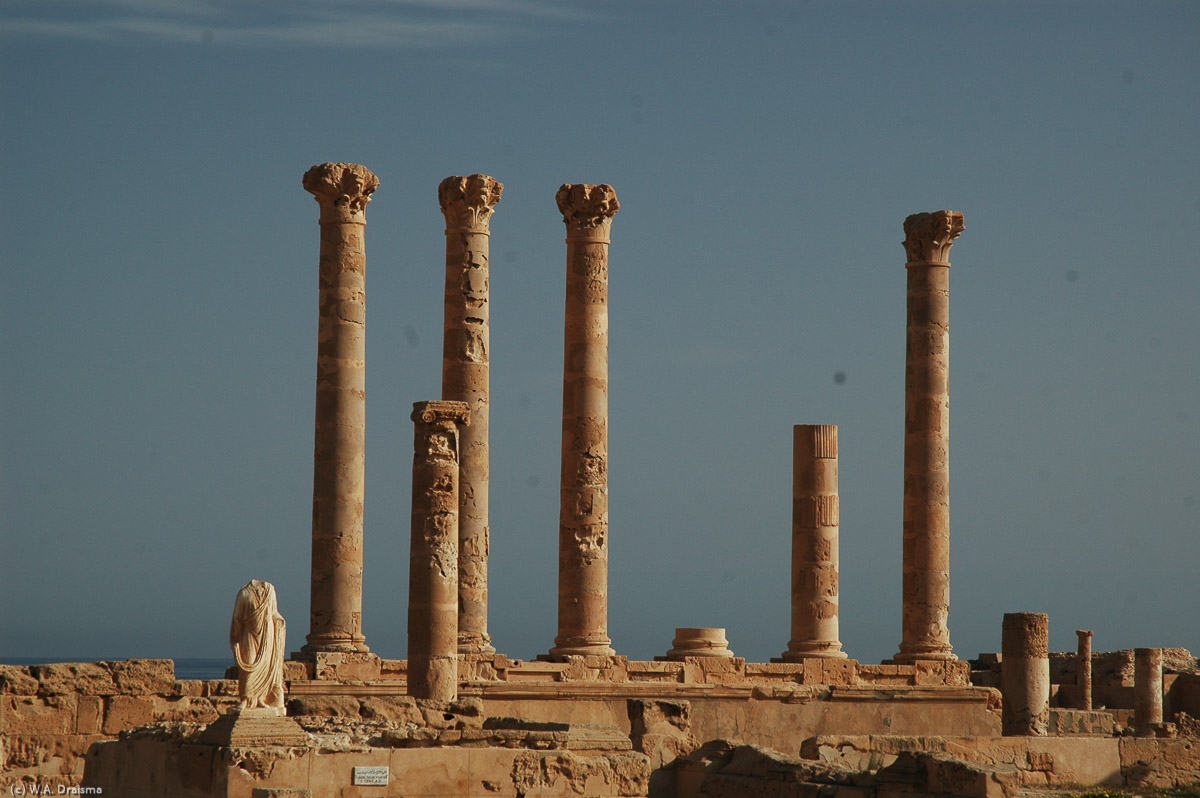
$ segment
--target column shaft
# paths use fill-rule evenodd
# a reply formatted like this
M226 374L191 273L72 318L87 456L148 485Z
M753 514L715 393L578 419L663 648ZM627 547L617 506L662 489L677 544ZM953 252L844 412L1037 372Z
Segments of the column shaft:
M485 175L449 176L438 187L439 202L446 221L446 265L442 383L442 399L468 403L472 422L460 431L459 595L458 650L463 653L495 653L487 627L488 603L489 507L489 358L490 345L489 258L490 218L504 185Z
M1043 736L1047 734L1050 691L1050 677L1048 651L1048 615L1041 613L1008 613L1003 616L1002 639L1002 733L1006 736Z
M783 660L792 661L810 657L845 657L839 638L838 600L839 560L838 432L836 425L794 425L793 434L792 588L791 597L791 638Z
M1091 711L1093 706L1092 699L1092 642L1093 632L1089 630L1077 630L1078 641L1076 682L1078 695L1077 706L1080 710Z
M619 208L615 193L609 185L564 184L555 197L567 228L567 258L560 511L558 632L550 656L614 654L607 632L608 504L608 252L612 217Z
M312 537L310 629L302 654L321 651L368 652L362 632L363 517L365 416L365 207L379 182L372 172L356 164L328 163L312 167L304 176L303 185L320 203L319 317L316 392Z
M905 222L907 262L907 324L906 349L903 545L903 619L902 640L895 660L903 662L924 659L953 659L949 636L949 519L948 280L950 264L946 258L952 242L963 229L962 214L948 211L910 215Z
M1163 673L1161 648L1135 648L1134 653L1134 688L1135 692L1134 727L1137 736L1155 736L1156 727L1163 723Z
M414 444L410 554L407 694L414 697L453 701L457 697L458 669L459 453L461 449L460 430L469 420L469 408L465 402L429 401L415 403L411 417L414 423Z

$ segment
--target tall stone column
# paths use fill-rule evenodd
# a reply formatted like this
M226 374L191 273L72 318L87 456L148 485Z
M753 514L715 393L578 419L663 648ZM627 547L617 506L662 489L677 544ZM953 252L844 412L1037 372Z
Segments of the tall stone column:
M412 697L451 700L457 698L459 590L458 584L459 540L459 457L461 450L461 430L468 424L470 412L467 403L452 401L415 402L411 418L415 426L413 467L408 624L408 659L407 692Z
M504 186L489 176L477 174L465 177L451 176L442 181L438 189L439 204L446 220L446 267L442 383L442 399L466 402L470 408L471 423L460 432L459 598L458 651L462 653L495 653L487 630L489 531L489 362L490 340L489 301L489 251L490 219Z
M380 183L373 173L358 164L326 163L312 167L303 177L303 187L314 195L320 207L319 315L316 393L310 620L310 631L300 652L368 652L362 630L363 521L365 414L365 206Z
M1050 677L1048 651L1048 615L1041 613L1007 613L1003 616L1002 639L1002 734L1006 736L1042 736L1047 735L1050 691Z
M963 215L952 210L910 215L904 223L907 264L907 331L905 385L904 492L903 533L903 635L895 662L957 659L951 650L948 625L949 603L949 497L948 304L949 248L964 228Z
M794 425L793 434L792 586L791 601L791 639L782 657L786 661L800 660L807 657L846 657L839 639L838 601L839 559L838 432L836 425Z
M1163 723L1163 672L1161 648L1135 648L1134 653L1134 726L1137 736L1155 736L1156 727Z
M567 259L560 512L558 634L549 656L614 654L607 632L608 472L608 253L612 218L620 207L614 191L610 185L564 184L555 195L566 226Z
M1078 695L1077 707L1082 710L1091 711L1093 706L1092 701L1092 644L1093 630L1077 630L1078 643L1076 683Z

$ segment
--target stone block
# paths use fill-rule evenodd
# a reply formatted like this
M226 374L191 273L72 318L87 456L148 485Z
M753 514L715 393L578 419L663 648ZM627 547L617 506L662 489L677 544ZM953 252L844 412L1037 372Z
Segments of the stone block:
M51 664L29 666L29 674L38 680L40 694L61 695L77 693L87 695L114 695L119 691L113 680L110 670L99 663L55 663Z
M204 695L204 682L201 680L177 680L170 694L171 696L182 697L199 697Z
M852 659L844 658L821 658L823 673L823 684L847 686L857 684L858 680L858 662Z
M29 667L9 665L0 665L0 694L21 695L34 695L38 692L39 681L29 674Z
M221 714L211 698L183 696L177 697L165 697L155 696L151 698L156 722L177 722L210 723L216 720Z
M103 733L109 735L116 735L123 731L150 724L156 721L153 702L149 699L126 695L115 695L107 698L103 724Z
M300 661L288 660L283 663L283 677L285 681L303 681L312 679L315 672L315 663L308 661Z
M368 653L318 652L315 654L314 679L347 682L361 682L378 680L381 675L380 657Z
M376 720L407 724L418 724L423 722L421 712L417 707L415 700L407 696L374 696L361 699L359 711L363 719L370 720Z
M110 668L113 681L119 693L138 696L155 694L166 695L172 694L176 680L174 673L174 661L169 659L138 659L99 663Z
M316 695L291 698L287 703L288 715L297 716L309 715L327 717L343 717L357 719L361 716L360 700L352 696L332 695Z
M306 746L308 742L307 734L293 718L279 715L272 709L246 709L221 716L202 731L199 741L203 744L233 747Z
M76 699L77 707L77 717L75 731L80 734L97 734L101 732L104 713L104 699L98 696L80 696Z
M4 734L8 736L34 737L75 733L76 728L77 702L75 695L50 695L41 697L33 696L3 696L5 725Z

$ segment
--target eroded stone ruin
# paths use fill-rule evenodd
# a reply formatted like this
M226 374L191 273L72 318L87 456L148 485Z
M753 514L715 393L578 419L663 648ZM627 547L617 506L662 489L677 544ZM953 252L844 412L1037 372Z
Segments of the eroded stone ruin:
M1200 781L1200 675L1195 658L1181 648L1092 653L1092 631L1080 630L1078 653L1048 652L1046 615L1010 612L998 626L1003 652L964 662L953 653L949 632L948 308L949 249L965 228L961 212L916 213L904 221L907 282L903 536L903 619L897 655L882 664L859 662L841 649L838 612L838 427L827 424L793 425L791 635L777 661L750 663L730 650L724 628L679 628L669 652L651 661L629 660L608 634L608 251L618 197L610 185L564 184L555 198L567 232L557 633L546 653L528 661L507 656L488 631L489 237L504 186L488 175L450 176L437 187L446 235L442 397L415 403L408 660L381 659L367 646L362 617L366 208L380 181L360 164L325 163L308 170L302 182L321 207L310 619L304 644L283 664L287 725L241 712L237 680L176 680L169 659L1 668L4 787L80 787L118 796L329 798L335 796L819 796L1010 795L1071 784L1166 785Z

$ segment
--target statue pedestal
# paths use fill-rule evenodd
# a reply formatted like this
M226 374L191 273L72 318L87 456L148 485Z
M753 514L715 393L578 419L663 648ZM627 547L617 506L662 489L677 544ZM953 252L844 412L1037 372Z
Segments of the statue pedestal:
M235 710L224 715L209 725L201 734L199 743L232 747L295 746L305 746L309 743L307 734L294 719L286 716L282 708L258 708Z

